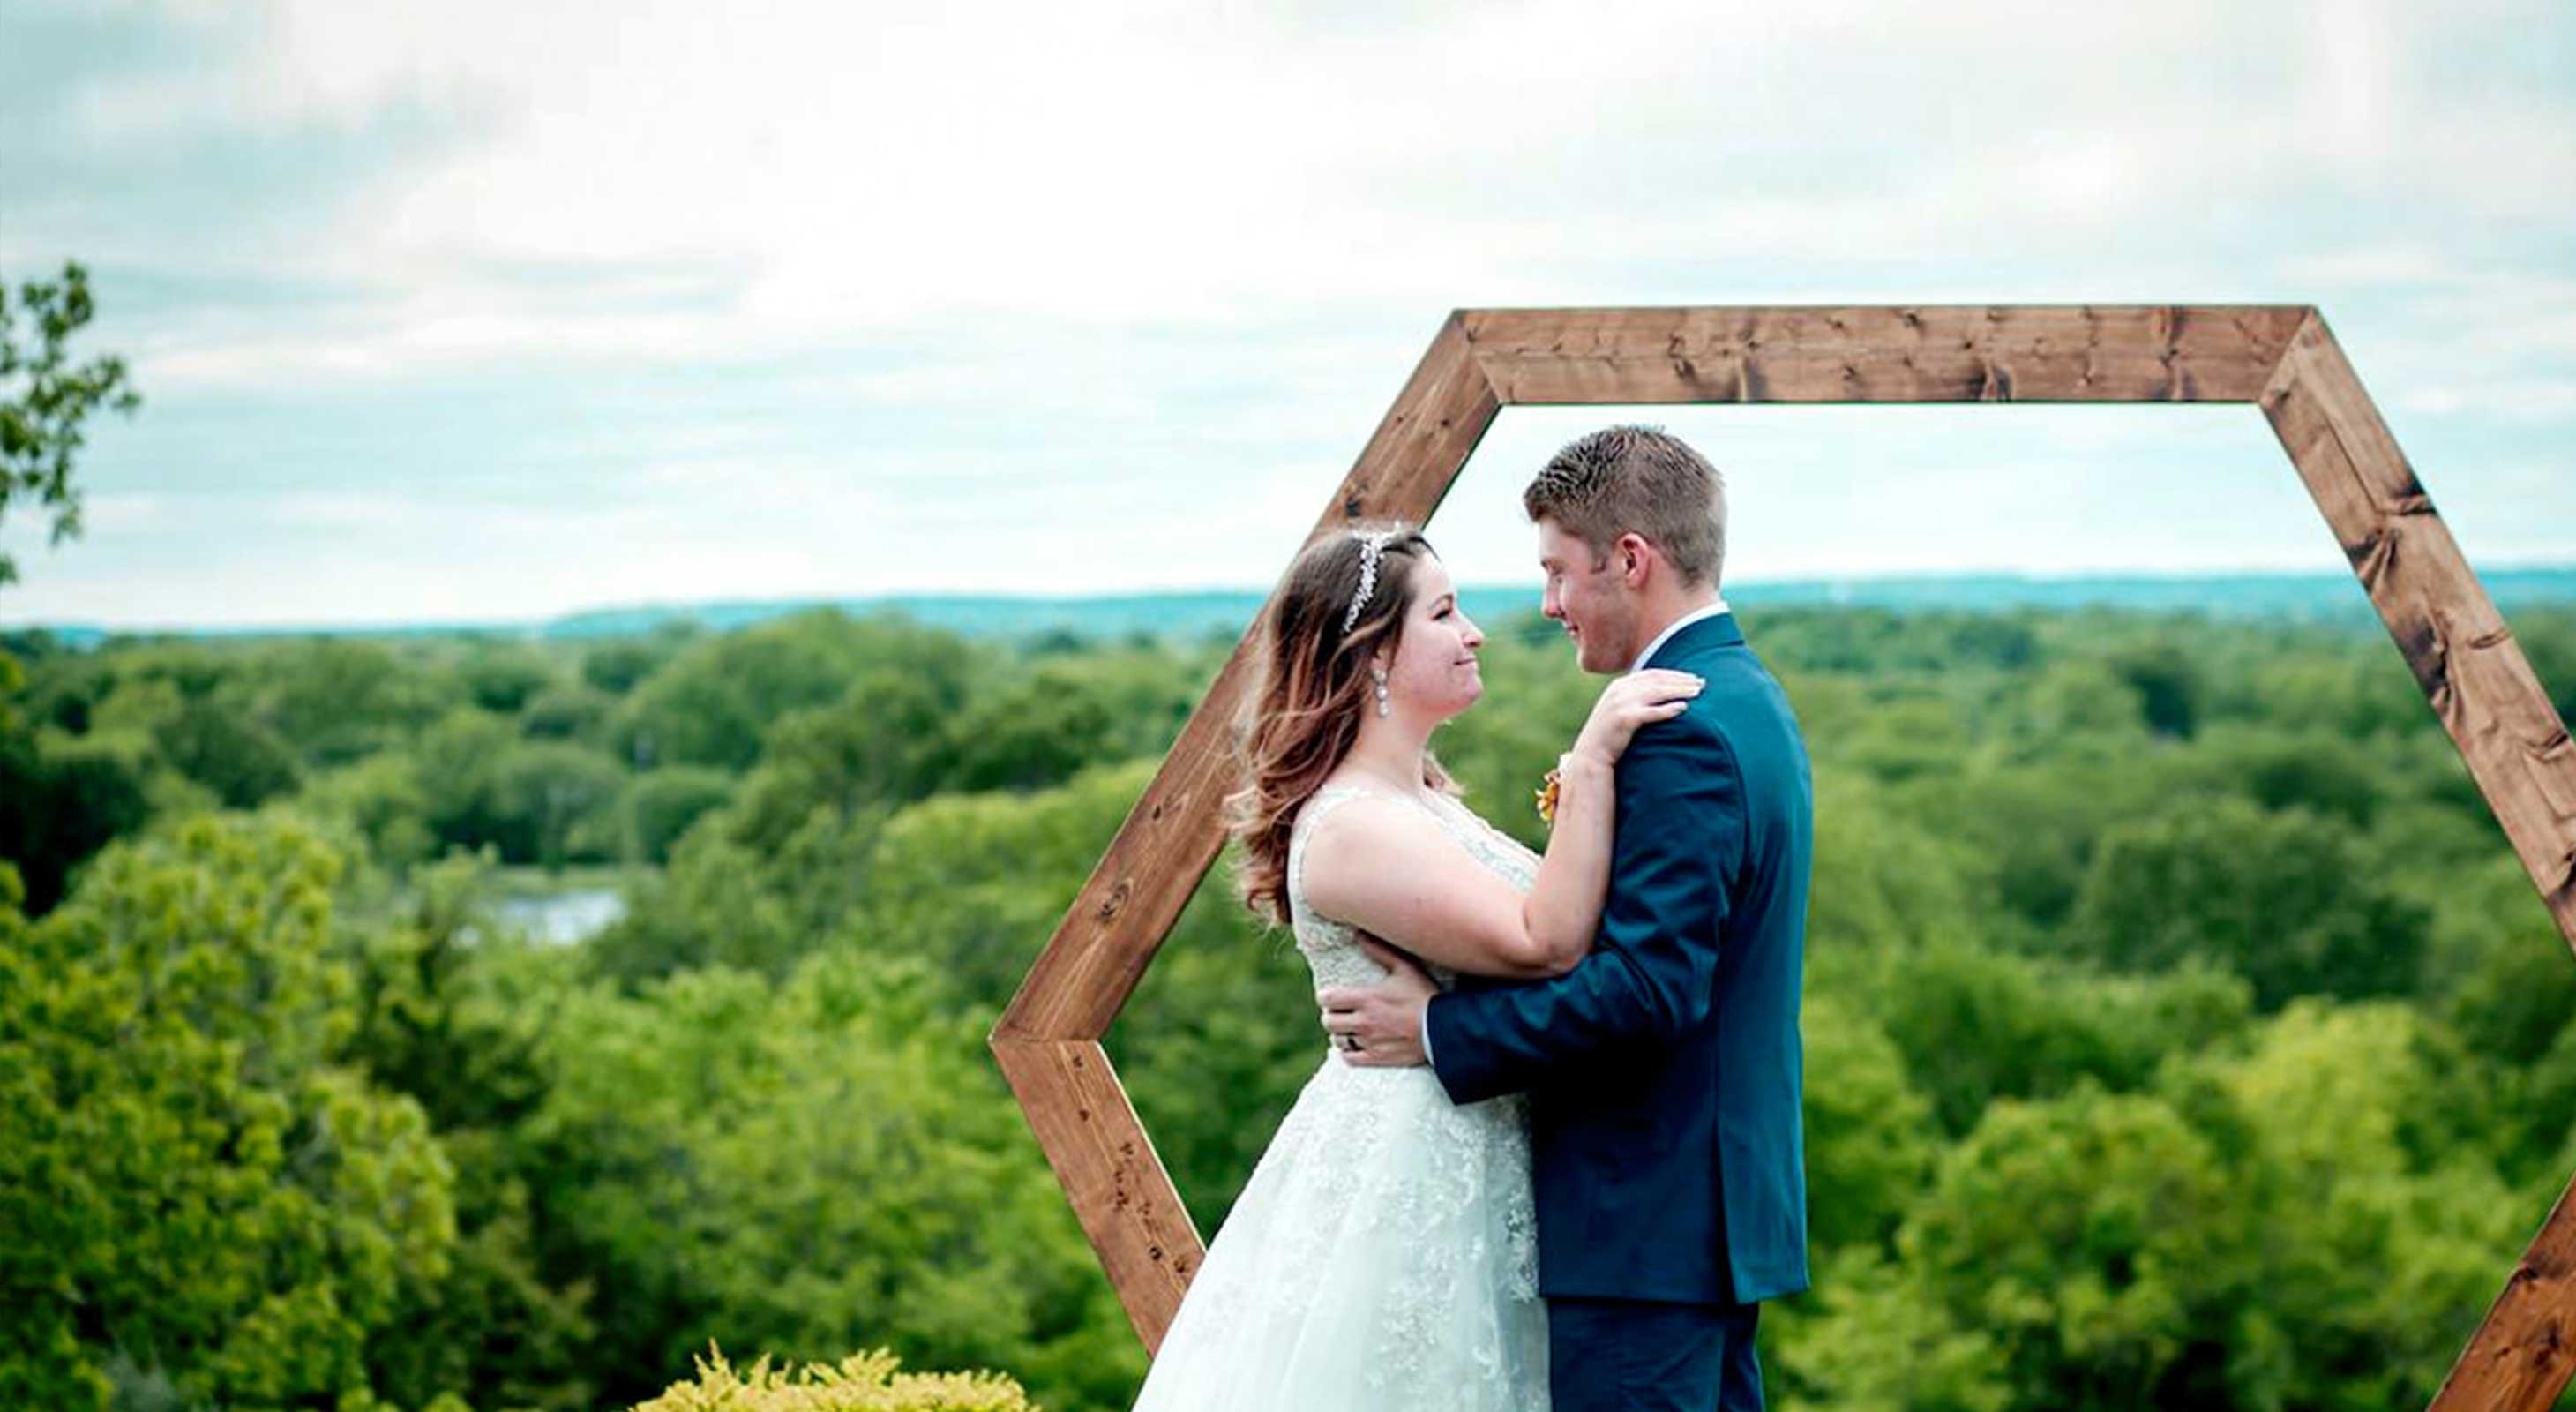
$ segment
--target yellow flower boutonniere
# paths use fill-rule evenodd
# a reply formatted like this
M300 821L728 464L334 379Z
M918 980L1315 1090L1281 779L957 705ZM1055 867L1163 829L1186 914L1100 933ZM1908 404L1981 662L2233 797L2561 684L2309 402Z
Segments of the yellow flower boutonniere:
M1561 785L1561 770L1552 766L1546 773L1539 788L1535 792L1535 810L1545 823L1552 826L1558 803Z

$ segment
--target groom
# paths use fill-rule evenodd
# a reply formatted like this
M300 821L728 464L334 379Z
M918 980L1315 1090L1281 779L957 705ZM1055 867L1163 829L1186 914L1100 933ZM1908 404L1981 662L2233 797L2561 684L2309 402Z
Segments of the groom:
M1679 717L1642 726L1616 768L1617 819L1611 878L1594 951L1566 976L1537 982L1467 982L1445 995L1399 953L1370 944L1395 974L1376 988L1324 991L1325 1025L1352 1065L1430 1065L1454 1103L1521 1091L1529 1093L1543 1293L1548 1299L1554 1412L1761 1408L1754 1334L1760 1301L1807 1287L1799 1003L1811 841L1812 788L1803 741L1782 689L1752 653L1717 590L1726 534L1722 482L1711 466L1683 442L1654 428L1612 427L1565 445L1523 492L1546 576L1543 613L1567 627L1585 671L1607 674L1654 666L1695 672L1707 683Z

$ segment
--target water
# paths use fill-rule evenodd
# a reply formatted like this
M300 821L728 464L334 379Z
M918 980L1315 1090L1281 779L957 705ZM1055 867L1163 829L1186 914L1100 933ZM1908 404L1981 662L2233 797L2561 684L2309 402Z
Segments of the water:
M592 888L552 894L504 899L496 909L500 920L536 939L557 944L574 944L586 939L622 918L625 901L616 889Z

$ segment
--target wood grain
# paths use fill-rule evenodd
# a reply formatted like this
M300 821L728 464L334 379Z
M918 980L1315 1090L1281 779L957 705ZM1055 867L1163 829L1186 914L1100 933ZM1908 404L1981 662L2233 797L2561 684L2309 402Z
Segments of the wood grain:
M1205 1251L1199 1236L1101 1046L1086 1041L1000 1041L993 1050L1134 1328L1150 1353L1157 1348Z
M2254 401L2308 310L2303 306L2006 306L1786 307L1470 311L1461 316L1477 357L1503 404L2067 402Z
M2474 1334L2429 1406L2432 1412L2534 1412L2552 1406L2576 1369L2576 1184L2572 1184L2559 1199L2478 1331Z
M1450 314L1419 365L1317 520L1316 533L1360 519L1398 518L1427 523L1502 406L1467 337L1464 314Z
M2457 748L2571 948L2576 948L2576 747L2522 651L2451 536L2321 317L2309 318L2262 398L2263 408L2423 691Z

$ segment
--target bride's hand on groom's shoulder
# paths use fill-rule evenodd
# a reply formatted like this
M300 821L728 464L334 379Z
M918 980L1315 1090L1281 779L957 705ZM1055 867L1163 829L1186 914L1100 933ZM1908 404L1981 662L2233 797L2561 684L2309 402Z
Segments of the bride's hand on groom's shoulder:
M1389 972L1388 977L1373 987L1330 987L1317 991L1322 1023L1333 1047L1344 1061L1358 1067L1414 1067L1426 1063L1421 1041L1424 1013L1438 986L1412 957L1362 932L1359 939L1363 950Z
M1666 669L1643 669L1618 677L1605 686L1570 753L1603 766L1614 765L1641 726L1679 715L1704 686L1704 679L1694 674Z

